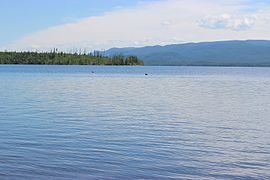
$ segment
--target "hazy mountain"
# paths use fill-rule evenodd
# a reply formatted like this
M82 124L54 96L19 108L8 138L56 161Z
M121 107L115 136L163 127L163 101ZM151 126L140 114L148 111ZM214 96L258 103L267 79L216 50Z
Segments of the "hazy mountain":
M145 61L145 65L193 65L198 66L200 65L205 66L209 65L210 66L270 66L270 41L262 40L250 40L246 41L230 41L210 42L196 43L178 44L163 46L151 46L139 48L113 48L106 51L106 55L113 55L117 54L130 55L135 55Z

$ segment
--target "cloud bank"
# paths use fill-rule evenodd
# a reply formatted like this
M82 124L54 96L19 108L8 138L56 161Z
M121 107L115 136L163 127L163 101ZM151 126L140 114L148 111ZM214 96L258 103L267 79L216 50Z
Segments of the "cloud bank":
M22 38L11 44L7 45L6 49L21 50L31 50L35 49L42 50L47 50L56 47L62 50L78 49L78 48L90 50L102 50L114 47L139 46L188 42L211 41L237 39L270 39L270 34L269 7L258 7L250 13L247 9L253 5L242 0L227 0L226 2L217 0L164 0L150 3L144 3L140 4L136 7L127 9L117 9L111 12L108 12L102 15L85 18L73 23L69 23L57 26L51 27L42 31L34 33Z

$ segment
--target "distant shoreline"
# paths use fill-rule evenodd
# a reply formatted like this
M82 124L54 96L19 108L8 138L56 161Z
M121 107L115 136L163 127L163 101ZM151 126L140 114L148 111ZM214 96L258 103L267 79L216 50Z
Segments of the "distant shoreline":
M240 66L228 65L104 65L100 65L82 64L84 65L78 64L1 64L0 62L0 65L16 65L25 66L29 65L38 66L100 66L111 67L109 66L116 67L211 67L216 68L214 67L233 68L270 68L270 66L246 66L238 65Z
M36 52L0 52L0 64L7 64L36 65L100 65L113 66L111 65L133 66L144 65L144 62L135 56L125 56L119 55L109 56L105 56L98 52L86 54L87 53L72 53L74 54L69 53L59 52L56 50L53 51L40 53Z

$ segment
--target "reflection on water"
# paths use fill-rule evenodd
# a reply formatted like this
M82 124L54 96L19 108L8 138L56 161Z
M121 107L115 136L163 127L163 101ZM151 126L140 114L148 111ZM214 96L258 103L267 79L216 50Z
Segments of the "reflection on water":
M270 178L270 120L270 101L269 97L270 77L270 68L214 68L192 67L104 67L82 66L0 66L0 179L157 179L245 179L249 178L262 179Z

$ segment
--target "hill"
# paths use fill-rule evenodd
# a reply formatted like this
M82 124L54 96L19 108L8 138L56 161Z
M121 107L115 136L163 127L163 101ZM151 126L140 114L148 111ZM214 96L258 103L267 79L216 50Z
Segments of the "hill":
M163 66L167 65L178 66L270 66L270 41L264 40L248 40L246 41L230 41L208 42L197 43L177 44L162 46L151 46L139 48L113 48L106 51L105 54L110 56L115 54L132 55L138 56L138 58L143 59L145 65L159 65Z

